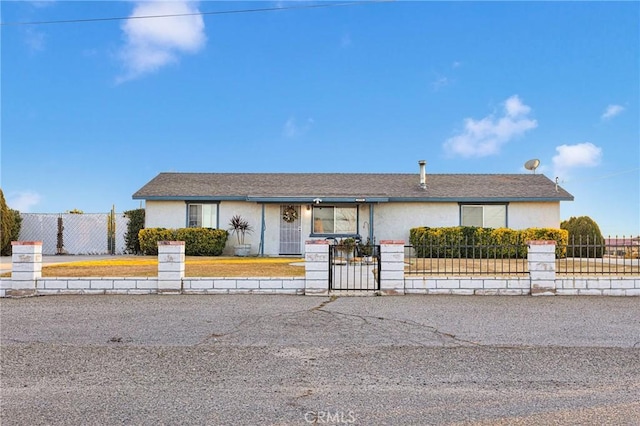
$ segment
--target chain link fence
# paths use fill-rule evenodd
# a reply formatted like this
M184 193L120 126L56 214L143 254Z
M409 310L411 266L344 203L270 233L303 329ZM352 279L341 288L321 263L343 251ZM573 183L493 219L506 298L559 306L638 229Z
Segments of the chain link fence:
M124 254L126 250L125 237L129 220L123 213L89 213L75 214L67 213L55 214L21 213L22 223L19 237L19 241L43 241L43 255L67 254L81 255Z

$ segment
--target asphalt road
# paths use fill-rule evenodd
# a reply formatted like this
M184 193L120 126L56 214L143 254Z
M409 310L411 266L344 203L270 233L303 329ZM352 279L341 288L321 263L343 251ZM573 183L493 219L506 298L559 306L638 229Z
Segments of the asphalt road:
M0 424L170 424L273 425L337 424L386 425L472 424L477 425L580 424L640 425L640 298L554 297L499 297L429 296L328 298L292 296L58 296L0 300L1 386Z

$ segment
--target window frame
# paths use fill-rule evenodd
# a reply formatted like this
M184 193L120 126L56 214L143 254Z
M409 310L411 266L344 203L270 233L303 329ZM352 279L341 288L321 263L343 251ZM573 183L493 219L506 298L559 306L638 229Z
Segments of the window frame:
M460 226L475 226L473 225L463 225L464 217L463 213L465 207L481 207L482 209L482 228L490 228L486 225L485 212L485 207L492 206L504 206L504 225L499 227L490 227L493 229L503 228L508 228L509 224L509 202L489 202L479 203L469 202L467 203L459 203L459 222Z
M219 229L219 203L215 202L186 202L186 227L191 228L208 228ZM215 226L207 227L203 226L204 218L204 206L211 206L212 210L211 211L215 216L215 222ZM191 215L191 206L201 206L202 210L200 220L200 224L192 226L190 217Z
M359 205L343 204L336 204L326 205L313 205L311 211L311 230L310 237L322 237L339 238L356 237L358 236L359 222L359 214L360 212ZM316 208L330 208L334 209L333 220L335 231L335 221L336 208L344 208L355 209L355 227L354 232L316 232L315 229Z

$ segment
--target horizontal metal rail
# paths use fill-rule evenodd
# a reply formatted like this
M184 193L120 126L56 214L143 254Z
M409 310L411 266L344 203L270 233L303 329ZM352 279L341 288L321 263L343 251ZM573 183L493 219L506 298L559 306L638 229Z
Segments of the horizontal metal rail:
M472 240L461 240L450 242L434 241L415 246L405 246L405 275L452 275L471 276L475 275L492 276L515 276L528 274L527 245L523 243L519 244L482 244ZM560 275L581 275L612 276L625 275L640 276L640 237L621 237L598 239L585 237L572 239L566 244L556 245L556 273Z

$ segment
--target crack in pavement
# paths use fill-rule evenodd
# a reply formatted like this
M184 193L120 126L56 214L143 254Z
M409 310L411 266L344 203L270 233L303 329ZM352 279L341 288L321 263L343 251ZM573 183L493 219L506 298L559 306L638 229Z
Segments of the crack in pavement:
M321 303L317 306L310 309L309 311L311 312L319 310L322 310L324 307L338 299L338 296L332 295L331 295L328 300L325 301Z
M395 330L405 334L404 339L412 344L423 346L431 346L423 342L415 335L411 335L411 329L421 329L429 331L442 345L453 344L457 345L488 346L478 342L458 337L454 334L439 330L438 328L411 320L388 318L383 316L373 315L364 315L347 313L325 308L330 304L338 300L339 296L333 295L328 299L309 309L280 313L272 315L264 315L256 317L244 319L234 327L231 331L224 333L210 333L193 346L203 345L213 341L234 335L268 321L272 321L279 318L287 318L304 313L320 313L328 315L332 317L341 317L361 320L361 324L359 328L363 328L367 326L375 326L377 321L401 324L409 327L409 331L405 330ZM388 334L393 341L398 341L397 337L393 336L393 332L381 330L377 332Z
M467 345L480 346L485 346L484 344L477 342L457 337L453 334L441 331L435 327L409 320L396 319L379 316L352 314L336 311L321 309L329 303L327 301L324 305L314 308L315 311L323 312L332 315L336 314L348 317L354 317L360 319L370 326L371 323L366 318L382 321L389 321L411 326L427 329L428 330L438 337L444 342L448 339Z
M330 296L329 299L310 309L299 310L271 315L265 315L254 318L247 318L243 320L229 332L223 333L211 333L209 334L193 345L194 346L202 345L208 343L209 341L230 336L237 333L248 326L250 326L261 323L266 318L272 318L270 319L285 317L305 312L311 312L321 309L330 303L334 302L338 297L336 296Z

